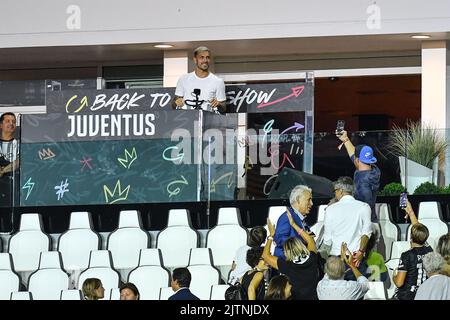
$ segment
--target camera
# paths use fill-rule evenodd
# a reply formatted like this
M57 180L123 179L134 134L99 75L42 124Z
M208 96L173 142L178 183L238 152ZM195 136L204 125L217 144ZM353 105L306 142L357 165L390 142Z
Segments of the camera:
M339 120L337 121L336 130L336 134L338 135L342 135L343 130L344 132L345 125L345 121L343 120Z

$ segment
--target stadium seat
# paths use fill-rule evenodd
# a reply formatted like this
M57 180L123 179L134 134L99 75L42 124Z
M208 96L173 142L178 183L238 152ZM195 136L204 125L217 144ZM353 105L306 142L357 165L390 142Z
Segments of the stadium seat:
M186 267L188 264L190 249L198 247L199 241L199 234L192 228L189 213L184 209L175 209L169 211L168 222L167 227L158 234L156 247L161 250L164 266L171 269L178 267Z
M11 254L7 253L0 253L0 300L9 300L12 292L19 291L20 285L20 278L13 270L12 262L12 258Z
M83 300L83 295L81 290L73 289L69 289L71 290L62 290L60 296L60 300Z
M70 215L69 229L60 235L58 242L58 250L61 254L64 268L67 272L72 273L72 276L87 268L89 263L89 258L91 250L99 250L101 243L99 234L93 231L93 227L91 215L89 212L72 212ZM75 284L77 279L71 279Z
M159 289L161 290L160 291L159 300L166 300L175 293L172 288L173 287L163 287Z
M10 299L11 300L33 300L33 297L31 293L27 291L22 291L18 292L11 292Z
M78 289L81 289L84 282L87 278L96 278L100 279L102 283L105 290L105 298L106 300L106 295L110 289L119 287L120 278L119 274L113 267L112 261L111 254L108 250L99 250L97 251L91 251L89 263L89 267L80 274L78 281Z
M378 246L378 252L384 256L387 261L391 255L391 251L392 243L399 240L400 234L400 230L398 226L393 223L391 216L390 208L389 204L385 203L377 203L376 206L377 215L379 218L379 222L381 233L380 243Z
M128 282L135 284L139 291L141 300L158 300L160 295L160 288L170 285L170 275L168 271L162 267L162 259L160 249L142 249L140 255L139 266L131 271L128 278Z
M228 283L223 285L212 285L211 287L211 291L210 300L225 300L225 292L229 287Z
M118 288L112 288L109 293L109 300L120 300L120 289Z
M42 252L40 256L39 269L30 275L28 289L32 294L34 300L56 300L60 299L61 290L67 290L69 287L69 277L67 273L62 270L62 262L60 253L56 251L52 251L50 252Z
M395 259L399 259L402 253L411 249L411 246L409 241L395 241L392 243L390 259L389 260Z
M400 259L394 259L387 261L385 264L388 270L388 276L389 274L388 280L386 284L387 292L387 299L391 299L394 295L397 287L395 285L392 279L393 273L394 270L398 268L399 263Z
M121 277L124 282L126 280L130 271L138 266L140 250L148 248L150 243L150 236L142 227L142 223L139 212L135 210L120 211L118 228L109 235L108 240L107 249L111 252L115 269L121 273Z
M428 228L429 232L429 236L427 242L433 249L436 248L439 239L442 235L447 234L449 230L447 224L442 219L440 203L433 201L428 201L426 202L421 202L419 205L418 222L424 224ZM407 231L407 240L409 241L411 238L411 225L409 225Z
M19 231L9 238L9 245L8 252L11 253L13 259L13 263L15 271L23 274L22 281L28 281L28 275L37 270L39 265L40 253L44 251L49 251L51 247L51 243L50 238L47 234L43 232L42 219L41 214L31 213L21 214Z
M386 292L385 287L383 282L379 281L370 281L369 284L369 291L365 294L364 299L365 300L386 300Z
M232 208L235 210L227 210L231 208L220 208L225 210L219 210L218 217L218 222L215 227L208 231L206 239L206 247L211 249L213 257L214 265L219 268L222 275L226 276L229 272L237 250L247 243L247 230L241 226L240 220L240 216L235 208ZM224 278L225 282L228 279Z
M195 249L191 249L191 251L188 268L190 272L192 277L190 287L191 292L202 300L209 300L211 292L211 285L219 284L220 278L220 273L217 269L212 266L213 260L210 248L197 248Z

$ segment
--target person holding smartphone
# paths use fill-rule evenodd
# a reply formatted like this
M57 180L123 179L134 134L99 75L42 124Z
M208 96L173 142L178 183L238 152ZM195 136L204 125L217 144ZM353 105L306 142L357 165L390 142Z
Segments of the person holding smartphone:
M356 169L354 173L353 181L355 186L354 197L357 200L363 201L369 205L371 209L371 221L375 223L379 221L375 210L375 206L377 194L380 184L380 179L381 173L379 169L375 164L377 161L373 154L373 150L370 146L364 145L360 145L354 146L348 137L346 130L336 130L336 135L342 142L345 147L350 158L354 164Z

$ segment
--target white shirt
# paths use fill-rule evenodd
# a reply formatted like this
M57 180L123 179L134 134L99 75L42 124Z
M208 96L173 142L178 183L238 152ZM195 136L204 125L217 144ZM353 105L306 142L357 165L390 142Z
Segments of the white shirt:
M246 272L252 269L247 263L246 260L247 253L250 248L248 245L244 245L237 250L236 255L234 261L236 265L235 269L230 273L229 279L229 283L234 285L237 281L238 282L245 273Z
M351 252L355 252L359 250L361 237L366 234L369 238L372 232L371 219L371 209L369 205L361 201L355 200L351 195L344 195L338 202L331 205L327 208L327 213L324 220L324 229L323 244L331 247L330 255L340 256L342 242L347 243L347 247Z
M194 89L200 89L199 101L203 100L201 108L206 111L213 111L209 101L215 98L217 100L221 102L226 100L225 87L223 80L210 72L208 76L204 78L199 78L193 71L180 77L177 83L175 94L177 96L183 97L185 103L181 109L193 109L195 104L196 96L194 93Z
M18 139L14 139L9 141L4 140L0 140L1 141L1 145L0 156L3 156L7 161L12 162L17 159L19 152Z
M433 275L420 285L415 296L415 300L450 300L450 277L440 274L436 274L438 275Z
M357 281L337 280L332 280L328 278L328 275L325 275L323 279L318 283L317 290L318 300L357 300L363 298L369 289L368 279L364 276L360 276Z

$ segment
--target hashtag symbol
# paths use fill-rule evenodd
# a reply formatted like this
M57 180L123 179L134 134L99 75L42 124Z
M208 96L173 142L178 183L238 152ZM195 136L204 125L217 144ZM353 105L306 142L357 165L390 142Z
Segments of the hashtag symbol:
M56 193L57 197L58 196L57 200L59 201L64 195L64 193L69 191L69 189L67 188L69 184L66 177L65 183L62 180L59 186L55 186L54 189L57 190Z

